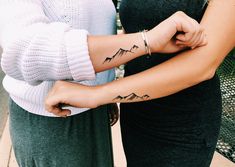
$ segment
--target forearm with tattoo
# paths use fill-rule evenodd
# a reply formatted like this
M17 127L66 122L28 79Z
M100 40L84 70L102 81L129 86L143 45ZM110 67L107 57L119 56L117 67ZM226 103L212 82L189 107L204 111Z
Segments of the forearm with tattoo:
M90 56L95 72L101 72L126 63L129 61L138 57L145 54L144 44L140 33L136 33L132 34L121 35L111 36L89 36L88 40L89 46L89 52ZM106 43L101 42L99 41L106 41Z

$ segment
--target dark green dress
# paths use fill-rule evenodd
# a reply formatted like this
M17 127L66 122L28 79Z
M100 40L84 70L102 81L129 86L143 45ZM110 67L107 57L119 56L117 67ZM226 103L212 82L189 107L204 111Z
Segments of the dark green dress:
M209 167L215 148L219 132L221 117L221 103L220 86L218 78L216 74L212 79L199 84L170 96L145 102L121 104L121 125L123 144L127 160L128 167ZM127 33L138 32L145 29L149 30L164 20L177 11L182 11L199 21L202 17L206 7L204 0L122 0L120 11L120 16L123 27ZM177 55L175 54L153 54L151 57L143 56L128 63L125 68L125 76L132 75L150 68L159 64Z
M24 110L12 101L10 101L10 129L12 141L17 161L20 167L113 167L112 145L109 121L107 111L107 106L103 106L80 114L65 118L46 117L33 114Z

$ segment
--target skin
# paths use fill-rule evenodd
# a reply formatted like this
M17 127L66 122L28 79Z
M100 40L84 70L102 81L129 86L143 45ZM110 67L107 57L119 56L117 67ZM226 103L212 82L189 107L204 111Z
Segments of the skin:
M235 46L235 0L227 0L225 4L222 0L214 0L210 2L201 22L201 25L205 28L205 32L207 35L208 45L191 50L186 51L171 59L159 65L135 75L124 78L123 79L99 86L92 87L60 81L57 82L48 96L45 103L48 111L57 114L64 111L63 115L70 112L59 108L57 104L63 103L77 107L96 107L104 104L116 102L133 102L152 99L166 96L197 84L203 81L210 79L214 76L216 70L226 56ZM149 98L142 99L138 98L132 100L124 99L119 99L113 100L119 95L123 97L133 93L142 97L147 94Z
M207 42L205 36L203 27L198 24L195 20L189 17L182 12L177 12L154 28L146 33L150 45L151 53L170 53L179 51L188 47L194 48L197 46L204 46ZM138 57L146 54L144 43L142 38L141 33L134 33L130 34L125 34L106 36L88 36L89 54L95 71L98 72L104 71L118 66ZM185 33L176 36L176 40L171 38L179 31ZM119 50L125 50L124 54L119 54Z
M152 52L158 52L169 53L178 51L183 49L187 46L193 48L207 44L204 31L202 27L194 20L185 15L183 12L177 12L157 26L145 34L149 40L150 47ZM120 61L124 61L124 63L129 60L147 53L144 47L140 32L134 34L128 34L116 36L88 36L90 54L94 67L97 72L108 69L109 67L118 66L120 63ZM102 55L111 54L115 48L119 45L123 45L124 42L125 47L138 46L138 48L134 50L135 51L121 56L117 55L118 59L112 59L112 61L106 62L104 63ZM61 105L57 104L52 110L54 110L51 112L59 116L66 116L70 114L70 111L65 109L61 110ZM186 33L177 35L175 40L171 38L179 31ZM61 82L57 82L52 90L49 94L52 94L54 89ZM97 107L92 104L88 106L91 108ZM107 45L103 45L101 41L106 41ZM108 45L108 50L103 48L103 47ZM59 103L70 104L64 101ZM65 94L72 94L73 92L68 93L67 90ZM87 88L83 90L88 90ZM88 92L83 92L86 94ZM137 40L140 39L140 41Z

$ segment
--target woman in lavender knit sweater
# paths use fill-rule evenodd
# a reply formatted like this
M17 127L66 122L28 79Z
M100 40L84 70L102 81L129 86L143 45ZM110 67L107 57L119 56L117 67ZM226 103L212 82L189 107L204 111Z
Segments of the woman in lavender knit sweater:
M56 80L67 80L91 86L103 84L114 79L114 72L112 68L150 52L162 52L166 53L180 51L186 46L193 48L207 44L202 30L198 23L181 12L176 13L148 32L137 33L122 35L109 35L115 33L115 9L111 0L59 0L0 0L0 43L3 49L1 64L3 71L7 74L2 84L10 95L10 130L13 147L19 167L109 167L113 166L112 150L109 121L106 105L94 109L69 107L62 112L58 111L51 113L44 108L44 99ZM171 40L178 30L186 33L178 35L176 41ZM66 118L57 117L53 114L64 117L69 116ZM93 98L84 96L83 98ZM106 55L114 55L109 57Z

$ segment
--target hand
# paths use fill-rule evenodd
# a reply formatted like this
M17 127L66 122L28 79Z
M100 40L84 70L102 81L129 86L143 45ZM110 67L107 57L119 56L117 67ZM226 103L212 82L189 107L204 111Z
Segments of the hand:
M108 106L108 112L110 121L110 125L112 126L115 125L119 118L119 109L117 105L117 103L114 103L106 105Z
M172 40L168 41L165 47L161 49L162 50L157 53L175 53L186 49L189 48L183 45L177 45L176 43L176 39L170 39Z
M65 117L71 114L71 111L67 109L63 109L63 106L67 106L66 105L75 107L86 108L95 108L99 106L95 103L97 102L95 94L95 87L91 87L83 85L76 83L67 82L63 81L57 81L54 85L53 87L48 94L45 101L45 107L47 111L61 117Z
M186 48L187 47L189 47L193 49L196 47L203 46L207 44L206 35L205 35L203 27L195 20L186 15L185 13L181 12L177 12L171 16L167 19L162 22L157 26L151 30L147 32L147 36L149 40L151 50L154 52L168 53L175 52L179 51Z

